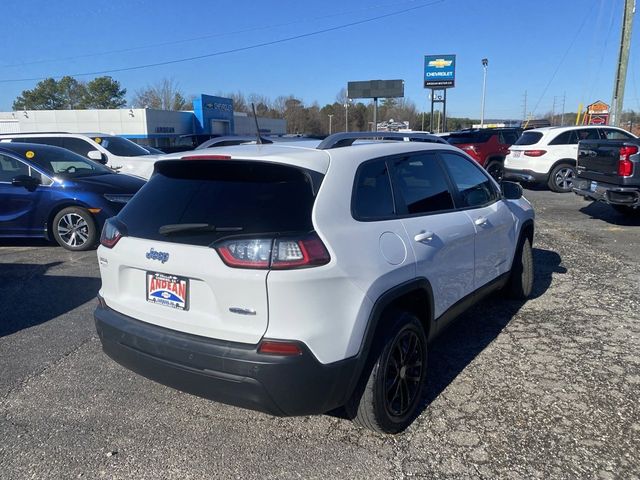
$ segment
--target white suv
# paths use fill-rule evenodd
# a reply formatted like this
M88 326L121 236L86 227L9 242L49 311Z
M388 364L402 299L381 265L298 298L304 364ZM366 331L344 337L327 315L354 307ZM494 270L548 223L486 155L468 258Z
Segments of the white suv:
M150 155L148 151L128 139L118 136L98 133L88 134L57 132L45 133L35 133L7 134L0 135L0 142L13 142L45 144L61 147L95 161L105 164L111 168L120 172L148 179L153 171L153 165L160 155Z
M426 376L427 344L458 314L492 291L502 288L521 299L530 295L533 280L532 249L534 211L517 184L505 182L503 189L465 153L429 135L417 135L422 142L352 142L377 133L331 135L315 149L283 144L233 146L190 152L157 162L154 175L122 211L105 224L97 254L102 280L95 320L105 353L123 365L162 384L218 401L278 415L302 415L324 413L342 406L360 424L381 432L399 432L409 425L419 411ZM409 135L384 133L400 139Z
M607 126L571 126L569 127L550 127L534 129L523 132L515 144L510 147L509 152L505 159L504 179L533 183L546 184L552 191L564 193L571 192L576 175L576 164L578 152L578 141L583 140L614 139L630 139L636 137L623 129Z

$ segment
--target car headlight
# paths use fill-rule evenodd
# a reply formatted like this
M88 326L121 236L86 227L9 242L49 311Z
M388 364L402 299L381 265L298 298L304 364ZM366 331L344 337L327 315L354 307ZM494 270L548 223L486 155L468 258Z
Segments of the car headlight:
M133 196L134 195L116 194L104 194L104 198L111 202L118 203L126 204Z

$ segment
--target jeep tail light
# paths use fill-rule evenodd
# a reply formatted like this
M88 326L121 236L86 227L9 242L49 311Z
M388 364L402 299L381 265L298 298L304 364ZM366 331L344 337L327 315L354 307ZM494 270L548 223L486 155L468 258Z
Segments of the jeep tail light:
M115 246L122 237L122 233L120 231L117 227L113 219L108 219L105 223L102 230L100 240L101 245L111 249Z
M638 153L638 146L632 145L625 145L620 148L619 155L618 172L617 172L619 176L631 176L633 173L633 163L630 159L630 156Z
M539 157L547 153L545 150L525 150L524 153L525 156L535 157Z
M326 248L317 234L315 232L298 237L254 238L232 238L218 243L215 247L224 263L231 267L240 268L265 269L286 269L305 268L327 264L330 260L330 256Z
M258 353L264 354L288 356L297 356L303 353L297 342L266 340L262 340L258 347Z

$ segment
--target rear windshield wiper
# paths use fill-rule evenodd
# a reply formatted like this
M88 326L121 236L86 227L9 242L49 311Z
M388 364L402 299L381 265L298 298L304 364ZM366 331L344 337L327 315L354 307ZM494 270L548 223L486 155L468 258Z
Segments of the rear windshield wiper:
M179 224L169 224L161 226L158 231L160 235L169 235L177 233L194 232L235 232L242 231L244 227L216 227L215 225L204 223L183 223Z

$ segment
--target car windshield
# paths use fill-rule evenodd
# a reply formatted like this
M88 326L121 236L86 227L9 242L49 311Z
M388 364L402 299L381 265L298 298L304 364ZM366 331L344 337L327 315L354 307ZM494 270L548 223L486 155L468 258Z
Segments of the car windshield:
M85 158L68 150L58 147L29 144L21 144L19 148L14 149L18 155L27 160L48 175L53 177L68 178L84 177L114 173L111 169L91 160Z
M113 136L107 137L93 137L93 139L111 153L115 155L129 157L149 155L149 152L135 143L125 138Z

